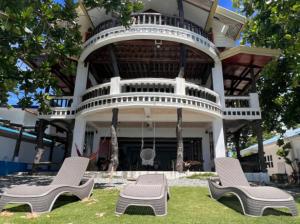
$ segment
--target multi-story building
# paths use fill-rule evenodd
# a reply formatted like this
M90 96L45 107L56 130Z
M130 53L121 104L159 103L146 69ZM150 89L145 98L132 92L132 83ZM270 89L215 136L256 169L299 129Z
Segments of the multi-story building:
M74 125L72 146L70 150L71 155L85 154L87 156L99 151L97 156L109 160L111 153L110 147L104 141L111 139L111 124L115 127L118 140L120 170L135 170L142 169L141 148L156 149L153 169L164 170L173 170L176 159L178 143L183 142L183 161L194 161L205 171L213 169L213 158L226 156L226 136L233 133L250 122L256 122L258 130L261 117L258 95L255 90L255 84L263 67L280 53L276 50L239 46L239 40L246 18L232 11L221 7L213 0L150 0L144 0L144 11L132 15L133 24L126 28L121 25L115 15L106 13L102 8L86 8L81 2L78 11L78 20L83 40L82 51L78 59L76 79L60 76L61 87L66 96L54 97L51 103L51 112L38 116L42 119L51 120L62 120L66 123Z

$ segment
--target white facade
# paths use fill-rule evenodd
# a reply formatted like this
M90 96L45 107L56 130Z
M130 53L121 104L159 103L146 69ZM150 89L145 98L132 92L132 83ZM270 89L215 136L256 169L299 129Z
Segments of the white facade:
M94 132L93 151L97 152L99 144L99 138L110 137L110 128L113 108L119 108L117 136L121 138L142 138L141 125L145 123L151 127L156 123L156 137L176 139L177 108L183 108L183 138L202 138L202 161L204 170L212 170L214 157L222 157L226 155L223 120L234 121L239 119L248 120L261 119L258 97L256 93L240 96L235 94L231 95L225 94L223 68L223 61L228 56L219 53L224 47L228 49L235 47L235 42L245 22L245 18L235 13L217 6L215 1L184 1L183 8L185 13L184 28L177 23L179 14L176 1L145 0L144 12L133 15L134 24L128 28L114 24L110 20L115 18L100 9L92 9L86 10L82 4L78 11L82 35L85 41L78 62L75 86L73 96L54 98L55 102L68 101L68 106L55 106L49 114L40 114L39 118L50 119L56 119L75 120L72 148L71 155L78 156L77 147L82 154L86 141L86 133ZM154 53L165 44L175 46L184 46L190 54L197 52L208 65L207 80L200 75L196 77L168 77L167 71L162 77L143 77L134 70L143 69L143 65L136 64L130 77L123 72L121 65L114 64L106 70L96 69L97 54L106 51L108 47L124 43L128 44L145 41L145 45L153 42ZM106 76L110 69L115 70L117 66L119 70L116 78L111 75ZM86 41L84 37L89 27L95 29ZM144 137L151 137L152 133L145 129ZM240 101L246 102L245 106L237 106ZM119 56L116 61L125 60L123 56ZM101 61L109 60L106 55ZM160 58L161 62L167 58ZM131 59L130 63L137 63ZM211 28L211 34L207 33ZM194 59L189 55L190 59ZM229 100L232 104L228 104Z

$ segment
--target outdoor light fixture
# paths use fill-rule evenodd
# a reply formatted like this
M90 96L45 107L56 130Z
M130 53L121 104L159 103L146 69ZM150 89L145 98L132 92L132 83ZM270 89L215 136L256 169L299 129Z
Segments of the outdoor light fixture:
M162 40L155 40L155 44L157 48L160 48L162 44Z

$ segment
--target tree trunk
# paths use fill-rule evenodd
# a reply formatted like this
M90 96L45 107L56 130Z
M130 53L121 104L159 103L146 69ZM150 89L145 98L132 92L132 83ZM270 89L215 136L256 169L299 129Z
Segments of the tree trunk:
M37 126L37 138L36 149L36 153L34 161L35 164L40 162L42 155L44 152L44 143L43 145L44 132L46 128L45 121L43 120L39 120Z
M116 171L119 163L118 156L118 142L116 128L117 130L118 116L118 108L113 108L112 113L113 113L112 117L111 134L111 144L112 152L110 160L110 165L109 169L111 172Z
M176 170L179 172L183 172L183 158L184 148L183 144L182 129L182 108L178 108L177 111L177 125L176 129L177 141L177 155L176 166Z
M240 142L240 132L239 130L235 132L234 135L234 142L236 150L237 155L237 159L240 160L241 158L240 149L241 151Z
M254 120L253 127L254 129L257 137L258 147L258 158L259 168L261 172L266 172L266 166L264 156L263 136L262 125L261 127L262 123L261 120L256 120L255 122Z
M13 161L14 161L19 157L19 153L22 140L23 132L24 129L23 126L22 126L19 131L19 135L17 140L16 143L13 157Z
M36 125L37 127L37 131L36 148L36 152L34 160L32 167L32 173L36 171L36 165L41 162L40 161L45 150L43 147L45 146L43 144L44 132L46 128L46 125L44 120L39 120Z

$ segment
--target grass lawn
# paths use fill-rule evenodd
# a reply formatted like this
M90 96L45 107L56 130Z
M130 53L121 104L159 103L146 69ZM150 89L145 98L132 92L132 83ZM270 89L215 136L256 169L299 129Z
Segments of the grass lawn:
M205 172L207 173L194 174L190 176L188 176L185 178L192 179L199 179L206 180L210 177L215 177L216 175L215 173Z
M80 223L84 224L91 223L125 223L140 224L149 223L153 224L160 223L201 223L205 224L210 223L216 224L221 223L258 223L273 224L282 223L286 224L291 223L300 223L300 216L296 217L292 217L283 210L274 210L270 209L265 212L268 215L258 218L248 217L241 214L241 207L238 201L235 197L229 197L224 198L219 202L210 199L207 188L193 187L173 187L171 190L171 198L168 203L168 215L164 217L156 217L149 215L123 215L118 217L114 213L115 206L118 194L118 190L106 189L96 189L91 199L87 201L81 202L70 196L61 196L55 205L55 207L51 213L44 214L37 217L28 217L29 206L23 205L10 205L6 208L8 212L4 218L5 212L0 219L0 223L4 224L21 223L38 223L75 224ZM300 197L297 200L298 209L300 210Z

